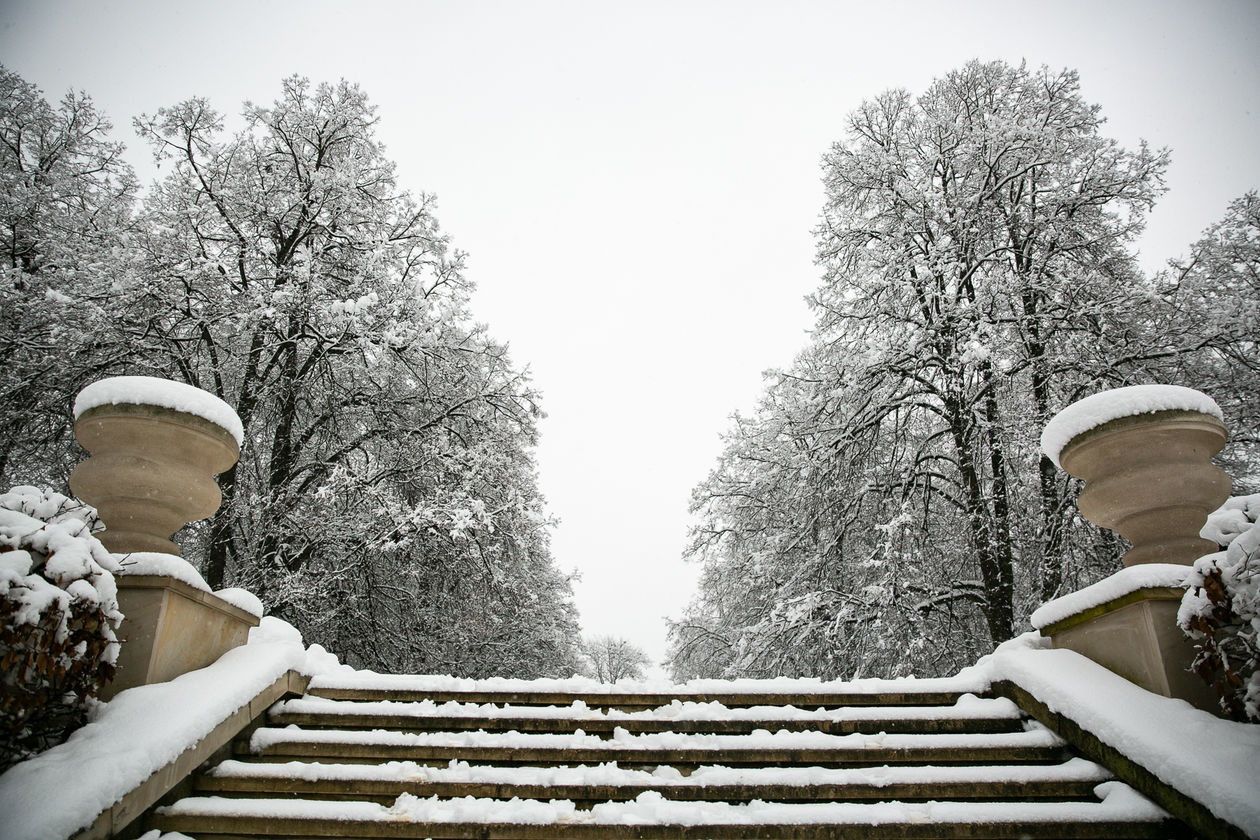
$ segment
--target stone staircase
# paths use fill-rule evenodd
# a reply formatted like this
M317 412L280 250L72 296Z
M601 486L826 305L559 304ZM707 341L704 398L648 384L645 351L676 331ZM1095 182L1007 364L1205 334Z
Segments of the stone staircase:
M1187 836L1184 827L1094 763L1073 755L1062 739L1024 715L1009 699L948 692L894 693L749 693L664 694L486 690L434 691L313 687L305 697L280 702L235 741L232 756L201 769L181 797L146 816L145 826L196 838L822 838L1143 838Z

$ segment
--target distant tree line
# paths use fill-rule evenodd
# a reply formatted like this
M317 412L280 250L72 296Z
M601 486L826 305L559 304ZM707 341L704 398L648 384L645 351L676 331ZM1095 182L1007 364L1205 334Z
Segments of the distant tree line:
M397 671L433 671L472 676L570 676L579 666L580 639L569 581L549 555L549 520L539 495L532 453L541 409L528 377L472 317L463 259L438 227L433 197L404 190L375 135L376 112L358 86L287 79L272 106L244 105L241 129L227 132L222 116L203 99L192 99L134 120L165 174L143 194L106 119L85 94L71 93L56 104L9 70L0 69L0 311L0 481L65 488L69 469L84 455L73 443L70 409L76 391L102 376L128 373L169 377L209 390L235 407L247 431L240 463L220 477L224 505L213 519L184 533L179 540L212 587L245 586L261 597L270 610L355 665Z
M1076 483L1038 452L1039 431L1056 411L1087 393L1122 384L1164 382L1196 386L1221 402L1233 439L1223 456L1240 492L1257 489L1260 421L1260 199L1248 192L1180 259L1152 277L1139 269L1132 246L1163 187L1168 152L1125 148L1104 135L1100 109L1082 99L1076 72L974 62L936 81L921 97L896 89L865 102L849 116L846 136L824 156L825 205L816 234L823 282L809 300L817 319L810 341L790 368L771 374L756 410L735 418L715 469L694 491L690 558L703 565L698 596L671 629L670 666L675 677L809 675L827 678L949 673L1027 627L1024 619L1037 604L1115 571L1124 546L1075 515Z

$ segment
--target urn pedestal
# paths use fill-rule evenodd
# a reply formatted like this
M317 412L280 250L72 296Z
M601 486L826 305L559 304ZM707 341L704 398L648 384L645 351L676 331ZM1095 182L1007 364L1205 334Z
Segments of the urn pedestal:
M189 671L208 666L229 650L246 643L250 628L260 625L259 617L170 575L121 575L118 580L118 602L125 617L117 633L121 645L115 678L101 691L101 699L107 700L130 687L170 680Z
M1060 452L1060 463L1067 472L1086 481L1078 501L1081 513L1093 523L1116 531L1134 545L1122 558L1126 566L1147 563L1174 563L1190 565L1199 557L1217 549L1214 544L1198 536L1207 516L1229 497L1231 479L1209 459L1225 445L1228 437L1224 424L1214 416L1195 411L1169 410L1113 419L1072 438Z
M1081 514L1091 522L1119 533L1133 545L1122 558L1125 568L1110 578L1046 604L1033 615L1034 624L1056 647L1073 650L1155 693L1182 699L1208 711L1217 711L1210 689L1189 670L1196 649L1175 622L1188 566L1218 546L1198 536L1209 515L1229 497L1231 479L1209 460L1225 446L1228 436L1217 405L1209 397L1186 387L1136 386L1098 394L1068 407L1051 421L1042 437L1043 451L1072 475L1086 481L1078 502ZM1055 618L1038 622L1038 614Z
M211 516L218 508L222 497L213 476L230 468L240 455L237 443L228 431L200 416L155 405L115 404L96 407L83 412L75 422L75 435L92 457L76 466L69 480L74 495L96 507L107 529L98 536L113 553L156 552L180 555L179 546L169 538L186 523Z
M124 571L118 578L119 602L124 618L117 632L121 643L117 676L101 695L106 698L132 686L165 681L215 662L226 651L247 642L249 628L260 623L255 616L175 576L168 563L157 573L126 574L130 554L132 568L141 568L140 558L149 555L182 564L179 547L170 537L187 523L214 515L222 500L215 475L232 467L238 459L242 430L234 411L216 397L191 386L148 377L119 377L97 382L82 391L75 405L75 435L91 457L77 466L69 479L75 496L94 506L107 529L97 535L106 548L120 557ZM190 566L191 578L204 585Z
M1178 565L1144 564L1127 568L1098 583L1051 603L1031 616L1033 624L1055 649L1071 649L1155 694L1182 699L1203 710L1219 715L1219 705L1210 687L1188 668L1195 655L1194 645L1177 624L1177 614L1185 591L1184 578L1189 569ZM1043 610L1052 614L1047 620Z

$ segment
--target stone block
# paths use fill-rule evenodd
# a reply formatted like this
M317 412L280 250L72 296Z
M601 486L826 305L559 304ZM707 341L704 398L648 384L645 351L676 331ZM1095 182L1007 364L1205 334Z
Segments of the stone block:
M1053 647L1073 650L1154 693L1184 700L1201 709L1219 714L1219 706L1213 692L1198 676L1189 670L1195 652L1193 644L1177 625L1176 618L1184 590L1178 587L1142 589L1043 628L1040 632L1051 639Z
M119 606L125 616L117 635L121 643L117 674L102 692L101 698L107 700L126 688L173 679L181 674L207 666L231 649L247 642L249 628L259 625L259 618L213 595L174 578L155 575L124 575L117 578Z

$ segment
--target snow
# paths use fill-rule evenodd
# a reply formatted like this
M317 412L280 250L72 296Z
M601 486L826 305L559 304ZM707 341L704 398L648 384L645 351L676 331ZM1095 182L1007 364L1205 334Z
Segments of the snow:
M152 405L179 411L202 418L222 428L231 434L239 446L243 445L244 436L242 423L233 408L221 399L203 390L184 383L149 376L120 376L99 380L89 385L79 393L74 403L73 414L76 419L90 409L106 405L123 404Z
M212 594L230 604L261 619L264 613L264 608L260 599L252 593L245 589L236 587L217 590Z
M601 802L588 811L578 811L572 801L496 800L467 797L450 799L417 797L404 792L391 807L363 802L331 802L311 800L256 800L215 797L187 798L158 810L165 815L202 814L422 823L455 823L462 822L524 824L647 825L665 823L684 825L747 825L769 823L796 825L847 824L1010 822L1042 820L1117 821L1156 821L1166 819L1168 814L1121 782L1102 782L1094 789L1101 802L1028 802L824 803L790 804L755 801L745 804L667 800L657 791L646 791L631 802Z
M56 632L59 641L68 636L68 625L65 617L72 599L68 592L50 583L39 575L31 574L31 558L28 552L10 552L20 559L25 558L24 568L20 565L6 565L0 572L0 594L16 605L13 615L13 624L37 626L42 615L54 609L64 616L59 620Z
M1195 708L1184 701L1150 693L1074 651L1045 649L1046 641L1031 633L1006 643L979 664L996 680L1010 680L1031 693L1052 711L1060 713L1156 776L1163 782L1209 808L1213 814L1237 826L1250 836L1260 838L1260 798L1256 794L1256 780L1260 778L1260 725L1231 722Z
M32 550L45 557L45 571L58 586L77 579L93 579L108 587L111 582L104 581L105 573L117 572L117 565L103 545L92 535L89 520L95 520L95 510L60 494L29 486L18 486L0 496L0 547L12 550Z
M1207 521L1200 532L1200 536L1223 547L1227 546L1237 537L1249 529L1260 520L1260 493L1251 495L1230 498L1219 508L1210 514Z
M1041 434L1041 451L1058 466L1061 451L1073 438L1080 434L1110 421L1124 417L1167 410L1195 411L1211 415L1223 420L1223 414L1218 404L1205 394L1187 387L1171 385L1137 385L1108 390L1089 396L1066 407L1051 419Z
M194 567L188 561L177 555L158 552L134 552L126 554L115 554L122 575L151 575L172 577L202 591L211 592L211 589Z
M341 764L299 761L268 763L228 760L213 768L210 775L220 778L285 778L306 780L427 782L432 783L471 783L558 786L595 785L693 787L751 785L819 786L824 785L871 785L880 787L897 784L1060 781L1106 781L1112 776L1105 768L1078 756L1056 765L1025 764L969 766L893 765L847 768L802 767L765 767L741 768L712 765L701 766L686 776L665 765L653 771L620 768L616 762L589 765L546 767L503 767L476 765L454 760L444 767L433 767L409 761L392 761L379 764Z
M574 734L551 734L473 731L447 732L409 732L390 730L352 730L261 727L255 730L250 741L250 750L259 753L279 744L350 744L378 746L447 748L462 747L520 750L594 750L624 752L628 760L641 751L711 751L717 753L728 750L857 750L880 749L888 750L1057 747L1065 744L1057 735L1039 724L1031 721L1024 732L1006 733L937 734L861 734L834 735L816 731L756 730L750 734L730 735L677 733L673 732L634 734L618 726L609 739L579 731Z
M698 679L678 684L664 679L629 680L606 683L583 677L531 680L508 678L496 678L477 680L441 675L415 675L381 674L367 670L317 676L312 683L312 689L365 689L416 692L532 692L558 694L578 694L590 696L638 694L729 695L754 694L813 694L948 693L981 693L988 687L981 673L969 668L952 677L922 679L907 677L889 680L870 678L841 682L806 678L745 679L730 680Z
M1080 613L1146 588L1185 588L1187 579L1191 572L1191 567L1183 564L1159 564L1151 563L1127 567L1087 587L1047 602L1033 612L1030 618L1031 625L1039 631Z
M11 768L0 777L0 814L5 815L5 840L62 840L88 825L100 814L186 749L208 735L221 722L290 669L311 673L308 669L321 667L319 658L312 662L296 630L269 616L250 632L249 643L230 651L213 664L170 681L132 688L99 705L91 721L62 744ZM32 803L50 802L50 795L56 807L32 807Z
M123 618L117 607L117 590L114 574L119 571L115 559L91 533L91 523L95 521L95 510L61 494L23 485L0 495L0 598L7 600L14 625L35 625L51 610L56 610L55 633L58 640L64 640L69 632L68 620L75 604L101 607L108 624L104 634L109 643L103 656L112 663L118 652L112 630ZM34 571L42 563L42 571Z
M420 718L454 717L484 719L557 719L599 721L662 721L674 723L724 720L765 722L810 721L870 721L890 718L924 720L1019 718L1022 712L1007 698L981 698L966 693L952 706L900 706L893 710L877 706L837 707L807 710L791 706L755 706L730 708L718 702L684 702L676 700L657 708L632 712L616 709L592 709L582 700L559 706L530 706L465 703L453 701L438 703L428 700L415 702L381 701L363 702L311 697L284 701L274 710L279 713L361 715L393 715Z
M192 564L180 556L162 552L134 552L126 554L115 554L120 573L125 576L151 575L171 577L186 583L196 589L212 594L224 601L257 617L262 618L264 611L263 603L252 593L242 588L228 588L212 592L210 587Z

